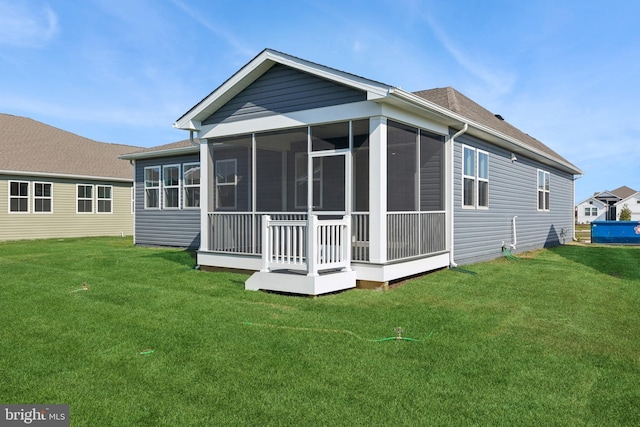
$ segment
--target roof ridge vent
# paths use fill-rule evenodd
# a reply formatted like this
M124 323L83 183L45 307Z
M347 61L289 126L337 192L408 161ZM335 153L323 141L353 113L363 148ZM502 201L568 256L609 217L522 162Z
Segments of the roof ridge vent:
M499 114L494 114L495 117L502 121L504 121L504 118Z

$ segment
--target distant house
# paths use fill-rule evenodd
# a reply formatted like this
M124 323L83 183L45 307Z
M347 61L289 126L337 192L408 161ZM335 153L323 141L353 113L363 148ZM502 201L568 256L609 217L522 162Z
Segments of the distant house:
M173 143L149 148L120 156L122 159L129 160L134 164L135 198L135 222L134 243L140 245L198 248L200 244L200 152L199 141L193 145L189 139Z
M0 241L26 239L119 235L129 235L133 234L132 189L132 166L126 161L117 159L119 154L140 148L131 146L98 142L45 124L28 118L0 113Z
M622 200L634 195L636 191L625 185L614 190L599 192L577 204L575 210L576 222L579 224L587 224L594 221L611 220L616 220L619 215L618 203Z
M620 220L620 213L622 208L626 206L630 209L631 213L631 221L640 221L640 192L637 192L619 201L614 205L616 209L617 215L617 219Z
M201 191L200 244L197 256L200 266L256 270L244 286L248 289L265 289L306 294L317 294L350 288L359 283L380 284L430 270L496 258L504 248L519 251L561 244L573 236L574 176L583 172L543 143L509 124L451 87L428 90L414 93L279 52L266 49L176 121L174 127L196 133L200 141Z

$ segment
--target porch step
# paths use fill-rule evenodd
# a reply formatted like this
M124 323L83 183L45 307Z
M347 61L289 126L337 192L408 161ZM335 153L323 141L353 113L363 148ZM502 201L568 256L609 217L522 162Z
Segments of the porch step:
M318 276L309 276L297 273L285 271L277 271L275 272L255 272L245 283L245 290L267 290L308 295L318 295L353 288L356 286L356 275L355 271L339 271L322 273Z

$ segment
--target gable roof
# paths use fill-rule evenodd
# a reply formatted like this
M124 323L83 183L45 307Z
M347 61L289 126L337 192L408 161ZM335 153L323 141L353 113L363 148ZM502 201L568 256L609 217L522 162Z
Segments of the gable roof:
M513 152L524 155L572 174L583 174L581 170L546 145L497 117L490 112L451 87L428 90L411 93L399 88L338 70L269 49L265 49L226 81L178 119L174 125L175 128L193 131L202 130L202 121L218 110L255 81L275 64L280 64L366 92L366 99L370 101L393 104L413 109L421 114L435 118L454 129L461 129L468 124L468 134L479 137Z
M625 204L631 200L631 199L635 199L640 201L640 192L636 192L631 194L626 197L615 203L616 206L620 206Z
M29 118L0 113L0 173L27 175L54 175L95 179L105 179L121 181L133 181L133 170L129 162L117 159L119 154L139 149L139 147L99 142L68 132Z
M612 193L621 199L625 199L636 193L637 191L627 186L622 186L618 188L610 191Z
M119 158L127 160L133 160L151 158L165 157L177 155L182 155L199 153L200 148L199 145L194 146L188 138L177 142L147 148L130 153L120 155ZM194 139L195 143L199 144L199 139Z

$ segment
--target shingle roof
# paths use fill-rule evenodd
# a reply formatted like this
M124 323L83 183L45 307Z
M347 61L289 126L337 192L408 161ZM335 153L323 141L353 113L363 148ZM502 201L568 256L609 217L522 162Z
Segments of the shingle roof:
M133 169L128 161L118 159L118 155L138 150L140 147L99 142L62 130L29 118L0 113L0 171L32 172L58 174L75 176L112 178L132 180L133 176Z
M177 152L183 154L199 152L199 147L192 144L189 139L185 139L172 143L146 148L133 152L126 153L121 155L121 158L126 159L134 159L151 158L167 156L177 154ZM195 138L194 141L199 144L199 139Z
M461 93L451 87L444 87L414 92L414 94L471 120L500 132L550 156L557 158L569 164L572 164L546 145L515 127L486 109Z
M617 196L621 199L625 199L636 193L637 191L627 186L623 186L611 191L610 192Z

